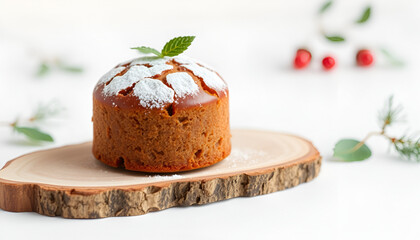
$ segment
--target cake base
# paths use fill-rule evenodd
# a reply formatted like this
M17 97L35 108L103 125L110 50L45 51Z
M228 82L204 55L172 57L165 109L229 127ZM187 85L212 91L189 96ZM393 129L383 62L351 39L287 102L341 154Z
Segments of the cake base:
M320 170L321 158L315 147L308 141L295 136L280 133L249 130L233 130L232 135L232 154L221 162L203 169L183 173L164 175L154 175L111 168L93 158L91 151L91 142L31 153L9 161L0 172L0 208L9 211L19 212L30 211L49 216L61 216L67 218L100 218L116 216L134 216L178 206L200 205L242 196L250 197L270 193L292 187L311 180L317 176Z

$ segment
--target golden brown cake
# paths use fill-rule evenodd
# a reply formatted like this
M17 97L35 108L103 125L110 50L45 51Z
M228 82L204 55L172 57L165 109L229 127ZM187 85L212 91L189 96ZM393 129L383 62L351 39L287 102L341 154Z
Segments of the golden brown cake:
M158 58L154 57L142 57L118 65L103 76L96 85L93 94L93 154L97 159L110 166L124 168L129 170L149 172L170 172L185 171L209 166L220 161L229 155L231 150L229 119L229 95L227 85L218 73L190 58L183 56Z

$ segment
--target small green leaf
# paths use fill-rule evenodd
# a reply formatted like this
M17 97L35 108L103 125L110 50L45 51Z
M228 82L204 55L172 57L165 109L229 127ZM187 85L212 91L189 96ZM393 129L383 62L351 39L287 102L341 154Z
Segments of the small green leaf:
M37 74L37 76L41 77L42 76L46 75L50 70L50 68L48 64L44 62L42 62L39 66Z
M162 57L165 56L173 57L178 55L185 51L191 44L192 42L195 38L195 36L184 36L182 37L173 38L173 39L166 43L162 50L161 55Z
M52 142L54 141L52 137L49 134L42 132L36 128L24 127L17 126L13 126L13 129L17 132L23 134L31 140L37 141L41 141Z
M371 13L371 8L369 5L364 11L360 18L355 22L359 24L360 24L364 23L369 20Z
M345 41L345 38L341 36L335 35L332 36L324 35L326 39L332 42L341 42Z
M366 159L370 157L371 155L371 151L368 146L364 144L360 145L361 142L353 139L343 139L336 143L336 144L334 148L334 156L344 161L361 161Z
M383 48L380 49L381 52L387 59L392 65L397 66L403 66L404 64L404 62L398 59L394 56L387 50Z
M320 14L324 13L326 10L330 8L333 3L333 2L334 1L330 0L326 2L322 5L322 6L319 11Z
M151 53L156 55L157 56L161 56L161 53L157 50L153 48L143 46L139 47L134 47L130 49L134 49L137 50L142 53L147 54Z

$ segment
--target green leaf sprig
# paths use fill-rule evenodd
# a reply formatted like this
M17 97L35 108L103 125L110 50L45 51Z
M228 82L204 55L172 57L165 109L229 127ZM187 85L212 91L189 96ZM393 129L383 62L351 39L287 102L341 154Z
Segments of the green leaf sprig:
M402 105L394 106L393 97L392 95L387 101L384 108L379 114L379 118L381 125L381 130L378 132L371 132L361 141L353 139L343 139L337 142L334 148L334 157L335 157L343 161L353 162L351 161L361 161L367 159L371 156L371 151L367 145L365 144L369 138L375 135L384 137L390 141L390 143L403 159L420 162L420 138L404 136L398 138L392 137L387 134L387 129L395 123L401 120Z
M39 130L38 128L34 127L22 127L14 125L13 126L13 130L24 135L29 139L35 141L40 141L53 142L54 140L50 135Z
M328 40L332 42L344 42L345 40L345 38L341 36L337 35L333 36L324 35L324 37Z
M52 61L42 61L39 65L38 70L36 74L36 76L41 77L43 77L47 75L53 70L57 70L70 73L79 73L83 72L83 68L79 66L77 66L71 65L66 63L61 60L56 59Z
M381 47L380 52L383 54L390 64L395 66L399 67L404 65L404 62L401 60L392 55L389 51L384 48L382 48Z
M369 6L367 7L366 7L363 13L360 17L356 22L356 23L361 24L367 22L369 20L371 12L371 7Z
M38 107L32 116L24 121L29 125L22 124L22 121L17 120L11 123L2 123L2 125L8 126L12 128L14 132L24 135L28 140L36 142L42 141L45 142L52 142L54 141L53 137L49 134L32 125L36 123L40 122L48 118L56 115L60 113L63 109L52 102L51 103L38 105Z
M362 145L360 141L353 139L343 139L336 143L336 144L334 148L334 156L341 159L345 161L359 161L364 160L370 157L371 155L371 151L367 145L363 143Z
M344 36L337 34L332 35L330 34L326 34L321 27L321 32L325 39L329 41L334 43L338 43L345 42L346 38ZM355 22L357 24L362 24L367 22L370 18L372 9L371 6L367 6L364 10L362 14ZM333 0L326 0L328 1L324 2L319 10L319 15L321 15L327 11L329 9L330 9L333 4Z
M160 51L156 50L156 49L144 46L130 48L133 49L137 50L140 52L144 54L153 54L160 58L167 56L171 57L176 56L182 53L186 50L188 49L192 42L195 38L195 36L180 36L182 37L177 37L172 39L164 45L163 49Z
M323 4L320 9L319 12L321 14L328 10L331 6L333 3L333 1L331 0L329 0L324 3Z

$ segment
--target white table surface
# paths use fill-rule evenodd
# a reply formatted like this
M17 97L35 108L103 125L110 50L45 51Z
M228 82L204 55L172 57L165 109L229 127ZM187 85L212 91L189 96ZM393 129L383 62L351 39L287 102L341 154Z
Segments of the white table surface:
M18 156L32 151L92 140L91 108L91 95L94 85L101 75L119 62L138 56L130 47L144 45L160 48L169 38L180 35L196 35L196 39L188 51L188 55L202 60L215 68L228 82L231 95L231 126L282 131L300 135L312 140L324 158L321 173L314 181L288 190L258 197L233 199L203 206L174 208L141 216L86 220L73 220L44 216L33 213L11 213L0 210L0 239L68 239L72 238L127 239L134 237L141 239L251 239L272 237L276 239L420 239L420 164L400 160L384 139L375 138L368 142L373 152L372 158L364 162L344 163L331 161L332 149L336 141L343 137L363 138L367 132L378 129L377 113L389 95L394 94L396 101L404 105L407 121L391 129L396 135L420 130L420 60L419 1L337 1L334 7L321 21L330 32L342 32L349 38L346 44L329 44L319 35L316 12L322 1L222 1L119 1L6 1L0 0L0 121L13 121L16 116L29 116L39 103L56 99L67 109L61 116L40 126L53 135L56 140L53 144L31 144L5 127L0 127L0 166ZM361 69L354 66L354 52L362 45L374 50L384 45L407 63L403 68L390 67L379 54L376 67ZM83 65L87 71L79 75L55 72L42 79L34 77L40 58L60 56L73 63ZM295 49L302 45L310 47L314 56L311 67L303 71L295 71L290 67ZM364 26L354 27L350 24L369 2L373 7L372 21ZM327 54L333 54L337 60L337 68L330 72L323 72L320 67L320 59Z

